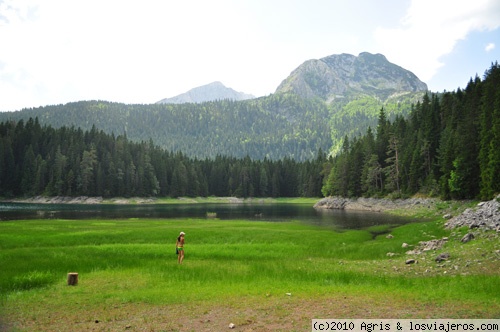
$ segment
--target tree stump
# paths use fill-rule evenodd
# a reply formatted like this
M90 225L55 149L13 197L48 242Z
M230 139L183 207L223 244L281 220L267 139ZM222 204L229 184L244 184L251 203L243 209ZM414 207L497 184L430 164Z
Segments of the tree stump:
M74 286L78 284L78 273L72 272L67 274L67 284L71 286Z

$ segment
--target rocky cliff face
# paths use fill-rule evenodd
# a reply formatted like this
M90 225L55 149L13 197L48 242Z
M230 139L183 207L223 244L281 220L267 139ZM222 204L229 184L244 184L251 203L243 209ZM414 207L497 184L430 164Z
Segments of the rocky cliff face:
M318 97L329 102L340 98L352 99L363 95L374 96L384 101L391 97L402 93L426 91L428 86L421 81L411 72L388 61L383 55L364 52L356 56L348 54L333 55L320 59L308 60L292 72L288 78L283 81L277 89L275 93L294 93L306 98Z
M159 101L157 103L171 104L192 103L199 103L208 101L223 100L227 99L232 100L243 100L256 98L252 95L238 92L230 88L226 87L220 82L214 82L209 84L192 89L185 93L170 98L166 98Z

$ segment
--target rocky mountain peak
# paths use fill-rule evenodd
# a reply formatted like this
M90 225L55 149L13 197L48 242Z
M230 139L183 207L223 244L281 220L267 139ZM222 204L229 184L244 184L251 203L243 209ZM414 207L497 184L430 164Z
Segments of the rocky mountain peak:
M319 59L308 60L292 72L279 86L275 93L294 93L306 98L320 98L327 101L343 98L352 99L363 95L374 96L384 101L392 96L407 92L418 92L427 90L427 85L418 79L416 75L409 71L388 61L384 55L364 52L356 56L349 54L332 55Z

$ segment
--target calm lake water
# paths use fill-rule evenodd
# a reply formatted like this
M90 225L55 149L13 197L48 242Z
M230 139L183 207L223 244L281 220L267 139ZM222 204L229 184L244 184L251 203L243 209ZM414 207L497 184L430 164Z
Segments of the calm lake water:
M67 204L37 204L15 203L0 203L0 221L11 220L34 219L118 219L141 218L169 219L174 218L206 218L207 212L215 212L219 220L238 219L275 222L291 221L293 220L316 225L327 226L338 229L360 229L376 225L399 225L412 222L416 220L372 212L364 212L314 209L310 204L177 204L173 205L165 204L143 205L89 205Z

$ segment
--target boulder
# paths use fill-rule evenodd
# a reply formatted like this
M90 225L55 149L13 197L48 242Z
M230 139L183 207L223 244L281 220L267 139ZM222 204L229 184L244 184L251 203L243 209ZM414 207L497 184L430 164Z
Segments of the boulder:
M470 240L474 239L474 235L471 233L467 233L461 240L462 243L466 243L472 241Z
M322 199L314 205L314 208L331 209L337 209L342 210L344 209L346 204L347 204L348 199L347 199L340 197L328 197Z
M439 263L441 262L449 259L450 255L449 253L442 253L438 255L435 259L435 261Z

